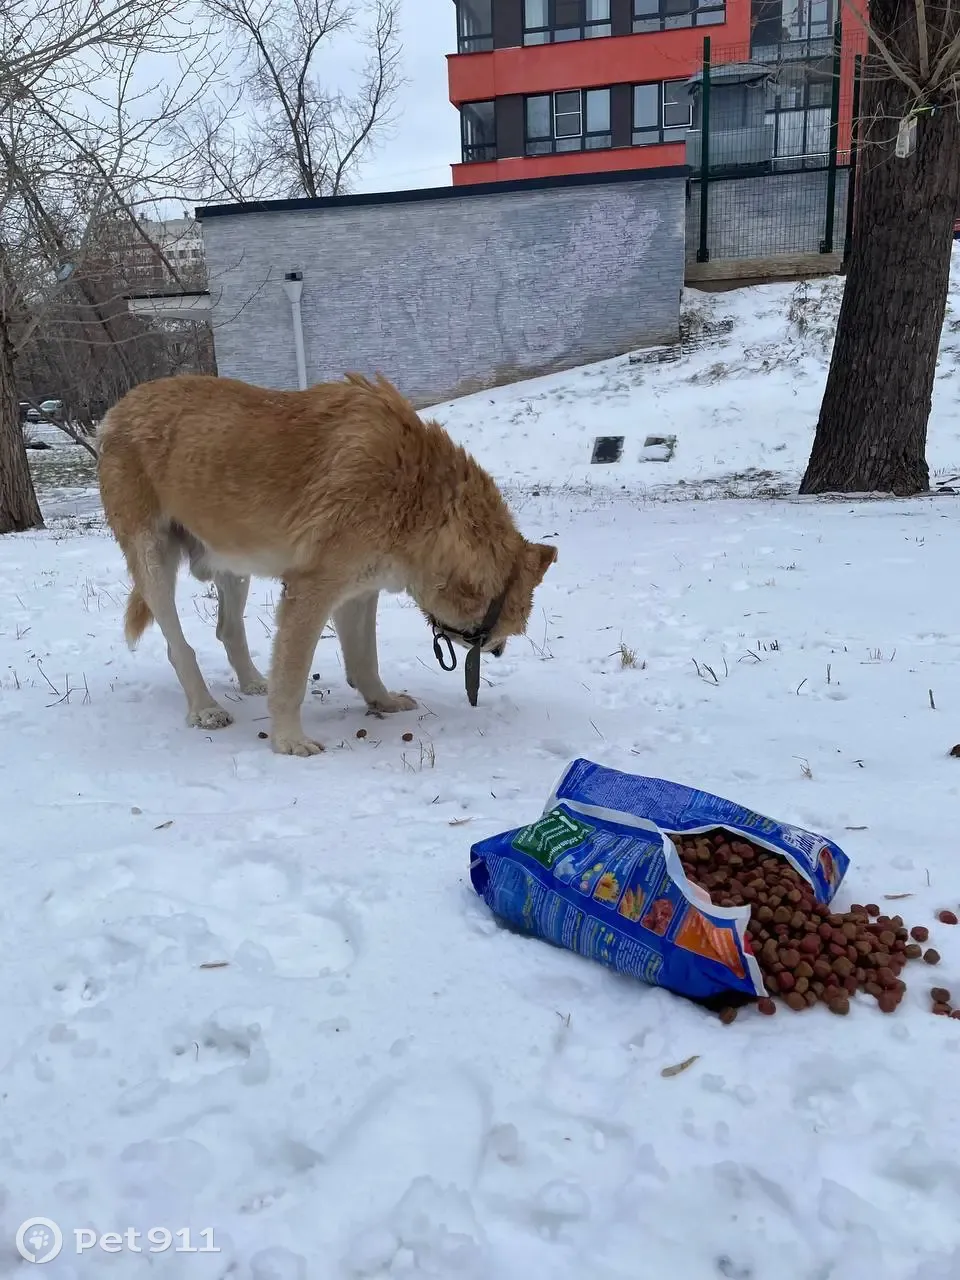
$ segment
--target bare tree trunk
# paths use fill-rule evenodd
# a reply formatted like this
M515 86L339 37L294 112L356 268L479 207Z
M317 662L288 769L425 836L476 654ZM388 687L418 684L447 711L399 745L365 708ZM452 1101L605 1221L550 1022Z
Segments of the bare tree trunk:
M960 121L955 104L918 115L915 153L901 160L893 153L898 124L915 100L903 83L876 61L865 81L862 115L864 134L857 197L857 220L833 352L813 448L799 492L884 492L907 496L929 489L929 474L925 456L927 427L948 290L954 220L960 210ZM872 25L892 47L916 48L917 20L913 0L876 0L871 5ZM927 6L927 23L932 26L944 11Z
M4 317L0 314L0 534L23 531L43 527L43 519L34 489L18 411L13 348Z

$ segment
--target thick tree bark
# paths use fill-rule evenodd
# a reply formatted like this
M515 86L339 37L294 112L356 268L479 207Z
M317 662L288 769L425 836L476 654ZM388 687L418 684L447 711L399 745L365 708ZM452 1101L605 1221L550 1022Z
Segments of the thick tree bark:
M0 313L0 534L23 531L43 527L43 519L33 485L19 416L14 365L14 354L4 317Z
M866 62L861 105L862 146L853 241L830 368L812 452L799 492L884 492L907 496L929 489L929 474L925 456L927 428L948 288L954 220L960 215L960 123L956 103L944 101L932 112L922 112L917 119L916 151L900 160L893 151L899 122L915 103L908 89L874 55ZM915 0L871 0L871 24L895 53L915 61L918 40ZM931 52L957 31L957 15L928 3L926 10ZM940 29L945 16L950 30Z

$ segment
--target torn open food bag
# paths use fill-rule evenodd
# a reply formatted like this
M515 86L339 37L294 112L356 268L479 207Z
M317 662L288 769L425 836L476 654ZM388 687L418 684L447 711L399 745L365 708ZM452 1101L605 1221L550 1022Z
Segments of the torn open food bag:
M481 840L471 848L471 881L494 915L523 932L602 963L616 971L698 1000L733 991L760 996L767 992L746 931L751 907L714 905L708 892L687 878L672 837L685 839L720 830L784 861L811 885L817 903L830 903L849 866L849 859L833 841L708 793L665 780L628 774L577 758L564 771L541 816L530 825Z

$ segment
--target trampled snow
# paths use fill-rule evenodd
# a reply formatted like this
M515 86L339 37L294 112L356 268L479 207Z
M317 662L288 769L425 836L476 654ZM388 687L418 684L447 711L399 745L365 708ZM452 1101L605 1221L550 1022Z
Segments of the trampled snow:
M214 633L214 603L199 583L181 579L181 615L212 688L234 711L235 725L210 735L185 727L183 698L155 628L132 655L123 645L124 568L96 515L0 542L0 786L4 801L1 960L6 992L0 1082L0 1274L30 1274L14 1243L19 1224L38 1216L57 1222L65 1240L48 1276L369 1280L626 1280L663 1275L699 1280L948 1280L960 1276L960 1022L930 1015L930 985L960 989L960 930L935 923L936 910L960 905L956 824L960 799L960 619L957 499L650 501L653 494L729 492L795 483L810 443L826 355L807 352L764 371L750 351L791 324L789 286L693 300L736 323L723 345L656 366L616 361L442 407L442 416L507 486L525 534L558 543L559 557L538 593L528 636L484 664L479 707L433 662L426 625L409 600L382 598L379 653L387 684L422 698L420 711L375 720L345 683L335 638L319 643L304 722L329 748L311 761L271 755L263 699L240 697ZM578 756L703 787L835 838L854 861L838 901L878 901L931 928L941 965L907 967L908 997L892 1017L859 996L845 1019L820 1009L765 1018L746 1008L732 1026L677 998L496 926L468 883L470 843L536 817L566 761ZM951 350L944 350L929 456L945 476L960 460ZM246 617L255 658L267 664L276 586L255 583ZM587 468L583 451L597 434L627 434L624 464ZM75 1250L75 1234L133 1231L141 1251ZM676 433L671 463L636 463L639 434ZM182 1233L165 1252L150 1252L148 1229ZM661 1069L696 1055L688 1070L666 1079ZM62 487L47 510L67 510Z

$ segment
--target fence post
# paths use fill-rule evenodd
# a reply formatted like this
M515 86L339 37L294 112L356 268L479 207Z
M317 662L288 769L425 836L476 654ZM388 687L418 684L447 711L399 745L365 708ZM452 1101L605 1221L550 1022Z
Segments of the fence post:
M852 247L859 142L861 77L862 73L862 54L856 54L854 62L854 74L852 106L851 138L846 207L846 220L843 256L843 265L846 266Z
M711 37L705 36L703 40L701 119L700 177L699 243L696 258L697 262L704 263L709 261L708 227L709 187L709 149L711 65Z
M833 71L831 101L829 156L827 178L827 204L824 228L824 235L820 245L820 253L828 254L833 253L836 192L839 122L842 39L842 26L839 18L834 25L833 42Z

